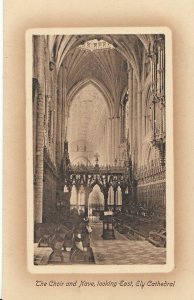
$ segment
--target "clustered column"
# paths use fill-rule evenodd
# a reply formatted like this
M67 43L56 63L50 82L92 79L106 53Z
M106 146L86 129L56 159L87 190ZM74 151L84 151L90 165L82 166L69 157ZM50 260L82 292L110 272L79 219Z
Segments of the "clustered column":
M132 160L135 166L137 163L137 138L138 134L137 121L137 80L135 76L133 76L133 98L132 105L133 109L132 120L133 125L132 130L133 130L132 137L133 137L132 142L132 151L133 149L132 156Z
M133 70L130 66L130 68L128 68L128 93L129 109L129 113L130 135L129 133L130 145L130 146L132 150L133 138Z
M44 112L45 106L45 87L44 66L45 44L45 40L44 36L40 35L34 37L35 48L37 53L38 59L37 63L36 76L39 86L38 90L37 121L37 130L36 153L36 180L34 200L35 201L34 206L34 213L35 223L41 223L42 221L43 198L43 168L44 134L44 118L45 110Z
M138 133L137 131L138 137L138 164L140 167L141 163L142 149L142 93L140 83L138 83L137 100L137 121Z
M61 162L62 153L63 149L62 140L62 92L63 78L63 74L62 65L59 71L58 78L57 101L57 134L56 132L57 137L57 141L56 158L58 166L58 168Z

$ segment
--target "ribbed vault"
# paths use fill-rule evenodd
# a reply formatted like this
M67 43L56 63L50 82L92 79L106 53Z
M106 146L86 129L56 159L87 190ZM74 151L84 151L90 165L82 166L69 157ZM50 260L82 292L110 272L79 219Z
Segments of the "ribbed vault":
M67 95L71 93L75 86L87 78L88 78L96 82L99 82L111 99L115 104L121 97L122 93L124 89L127 85L127 64L125 60L113 49L94 51L93 52L80 49L81 48L77 48L70 52L65 59L64 63L67 69L67 79L68 77L67 86Z
M95 39L100 40L102 39L113 45L116 51L121 54L124 59L128 61L128 62L132 67L139 80L142 70L142 55L143 49L148 51L149 45L152 41L154 37L150 35L137 35L131 34L119 35L113 34L115 35L89 35L59 35L53 36L55 35L49 37L49 47L51 59L53 59L56 64L58 70L69 52L76 49L79 46L83 44L87 41Z

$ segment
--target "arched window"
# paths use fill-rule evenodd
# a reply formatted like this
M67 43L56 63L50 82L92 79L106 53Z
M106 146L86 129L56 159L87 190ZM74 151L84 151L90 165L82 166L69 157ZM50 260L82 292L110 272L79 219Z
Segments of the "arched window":
M120 110L121 124L121 143L125 142L128 137L129 131L129 106L128 95L128 91L127 91L121 104Z
M110 186L108 194L108 204L109 208L114 206L114 193L113 188L114 187Z
M125 140L128 139L129 133L129 103L128 98L127 96L127 100L125 104Z
M90 208L96 210L103 210L104 208L104 196L100 189L100 188L97 184L95 185L94 185L93 189L89 196L89 200L88 200Z
M150 132L151 134L152 128L152 102L151 93L151 89L149 88L148 92L145 99L145 107L144 105L145 109L144 122L144 132L145 136Z
M71 193L70 204L72 206L76 206L78 204L77 201L77 191L75 186L73 185Z
M83 186L81 186L79 190L78 197L78 202L79 206L84 206L85 204L85 191Z
M117 204L116 202L117 206L122 206L122 194L120 186L119 186L117 190Z

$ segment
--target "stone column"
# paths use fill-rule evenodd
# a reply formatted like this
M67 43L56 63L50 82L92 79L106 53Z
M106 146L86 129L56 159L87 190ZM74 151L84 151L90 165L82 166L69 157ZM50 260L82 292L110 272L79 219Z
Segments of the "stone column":
M75 190L76 202L75 200L77 210L78 210L79 202L78 204L78 199L79 187L77 186L75 186Z
M137 137L138 133L137 122L137 80L135 76L133 76L133 105L132 103L133 110L133 114L132 121L133 125L132 142L132 159L133 163L137 164Z
M56 157L58 166L60 166L62 155L63 148L62 141L62 79L63 81L62 74L62 66L59 71L58 78L57 84L58 82L57 91L57 134L57 142Z
M67 75L67 71L66 66L63 66L63 70L62 83L62 142L61 140L62 144L62 148L63 150L63 146L65 138L66 132L67 123L67 119L66 102L66 87Z
M132 104L133 100L133 69L130 67L128 67L128 93L129 109L129 125L130 123L129 128L130 126L129 131L129 136L130 148L132 147L132 143L133 135L132 137L133 131L133 125L132 121L133 111L133 102Z
M124 111L124 106L125 105L121 104L121 129L120 133L121 137L121 141L123 144L124 140L124 129L125 123L124 125L125 121L124 118L125 120Z
M56 165L56 148L57 132L57 81L56 74L54 74L55 80L54 78L55 82L54 95L54 99L53 116L53 120L54 118L53 123L53 160L55 163Z
M106 126L106 139L107 143L106 147L107 155L107 163L109 166L110 162L110 142L109 127L109 119L107 119Z
M137 119L138 135L138 162L139 166L141 165L142 151L142 93L140 83L138 86L137 103Z
M103 191L104 199L104 210L107 211L108 209L108 188Z
M33 173L35 177L36 171L36 146L37 138L36 134L37 134L36 130L37 124L37 108L38 102L37 104L38 94L38 86L39 86L37 78L33 78ZM34 179L35 181L35 178Z
M122 211L125 211L126 209L126 205L125 192L125 188L121 188L122 198Z
M112 162L112 120L110 117L109 122L109 163L111 166Z
M114 120L115 122L114 118L114 116L111 121L112 125L112 164L114 164L115 156L115 127Z
M105 157L104 163L105 165L108 164L108 155L107 146L108 148L107 141L107 122L106 120L104 131L104 159Z
M91 191L91 188L87 187L83 188L85 189L85 213L88 217L88 203L89 195Z
M113 120L114 126L114 164L115 162L115 158L117 158L117 154L118 142L118 137L117 128L118 128L117 124L118 120L116 116L115 116Z
M117 137L118 139L117 128L117 117L115 117L114 120L114 161L116 157L117 159L117 152L118 144Z
M35 50L38 57L37 64L36 63L37 73L36 71L39 87L38 91L37 118L37 137L36 160L36 182L34 194L34 213L35 223L42 223L43 201L43 169L44 161L43 163L44 147L44 124L45 92L45 77L44 70L45 48L45 39L43 35L38 35L34 37L35 46Z
M117 157L119 163L119 152L120 138L120 118L118 115L117 120Z
M114 196L114 211L116 211L116 199L117 187L115 187L113 188Z
M114 129L113 120L113 116L110 120L110 126L111 124L110 128L111 127L110 133L111 131L110 135L111 133L111 166L113 164L114 158Z

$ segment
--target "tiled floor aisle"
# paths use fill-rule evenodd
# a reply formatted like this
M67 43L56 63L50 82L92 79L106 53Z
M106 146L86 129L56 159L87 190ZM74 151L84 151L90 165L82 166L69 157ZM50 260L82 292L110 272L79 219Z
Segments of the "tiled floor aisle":
M102 234L102 224L96 224L91 227L93 227L93 231L91 235L91 246L93 250L96 264L165 264L166 260L166 248L158 248L146 241L138 241L130 240L121 234L115 231L116 240L103 240L101 236Z

